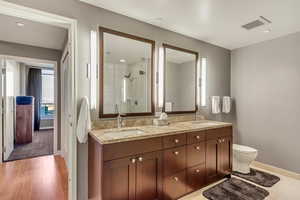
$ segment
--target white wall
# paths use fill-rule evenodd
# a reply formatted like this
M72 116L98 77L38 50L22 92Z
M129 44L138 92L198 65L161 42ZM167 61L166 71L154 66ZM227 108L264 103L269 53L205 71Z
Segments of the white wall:
M239 143L251 146L258 149L258 161L296 172L300 174L300 155L299 146L300 136L299 132L300 128L300 105L300 59L299 55L300 49L300 33L296 33L288 36L250 46L232 51L232 55L231 74L232 78L231 85L232 95L236 102L236 129L235 133Z
M89 96L89 82L86 76L86 66L90 58L90 30L97 30L99 25L102 26L142 37L148 38L156 41L155 62L155 66L157 66L158 48L162 46L162 43L166 43L199 52L201 56L208 58L208 96L215 95L230 95L230 51L226 49L222 48L166 30L111 12L82 3L76 0L38 0L40 1L32 0L6 0L6 1L22 5L68 17L74 18L78 20L78 62L77 77L78 89L77 93L78 97L77 102L79 106L80 99L84 96ZM78 145L78 198L85 200L87 199L87 161L88 145ZM201 112L207 112L206 107ZM214 117L207 114L207 116L212 118Z

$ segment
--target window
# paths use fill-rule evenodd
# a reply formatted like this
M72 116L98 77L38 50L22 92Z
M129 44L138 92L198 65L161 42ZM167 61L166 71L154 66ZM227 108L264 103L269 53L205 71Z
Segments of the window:
M42 95L41 106L41 110L40 114L42 119L52 119L54 116L55 107L54 96L54 70L46 69L42 69Z

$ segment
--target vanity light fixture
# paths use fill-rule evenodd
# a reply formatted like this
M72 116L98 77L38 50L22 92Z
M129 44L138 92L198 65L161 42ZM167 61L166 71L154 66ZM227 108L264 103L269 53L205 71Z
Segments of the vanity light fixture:
M164 99L164 49L165 48L161 47L159 49L159 65L157 77L158 81L158 104L159 108L161 108L163 107Z
M24 23L20 22L16 22L17 26L22 27L26 26L25 25Z
M206 103L207 97L206 85L207 83L207 58L202 58L201 61L201 77L200 81L201 81L200 85L201 97L201 106L203 107L207 105L207 101Z
M97 101L97 62L97 31L91 31L90 40L90 68L91 66L90 73L90 95L91 109L96 109Z
M121 64L122 63L125 63L127 61L124 59L120 59Z
M123 81L123 102L126 103L127 99L127 87L126 78L124 78Z

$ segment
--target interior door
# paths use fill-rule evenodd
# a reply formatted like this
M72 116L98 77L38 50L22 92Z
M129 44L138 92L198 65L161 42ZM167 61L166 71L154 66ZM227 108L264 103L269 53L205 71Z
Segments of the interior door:
M68 161L68 156L69 140L70 136L69 134L72 129L72 99L72 81L71 83L72 78L72 74L71 70L70 61L69 50L67 50L62 60L61 81L61 95L62 113L62 117L61 115L62 120L61 127L62 127L61 136L61 147L63 155L66 161Z

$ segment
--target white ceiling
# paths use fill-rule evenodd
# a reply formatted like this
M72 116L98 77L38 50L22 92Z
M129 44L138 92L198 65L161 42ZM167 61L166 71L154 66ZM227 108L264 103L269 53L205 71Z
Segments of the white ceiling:
M48 48L52 49L63 50L64 42L67 36L67 29L62 28L50 25L40 23L27 20L15 17L0 14L0 22L1 26L0 31L0 40L10 42L17 43L34 46ZM16 22L20 22L25 25L22 27L17 26Z
M281 36L300 31L300 0L152 0L148 1L136 0L79 0L81 1L119 13L148 23L204 41L229 49L234 49L263 41L273 39ZM241 26L251 21L258 19L260 15L272 20L272 24L249 31L242 29ZM267 33L262 32L267 29L271 29L271 32Z

